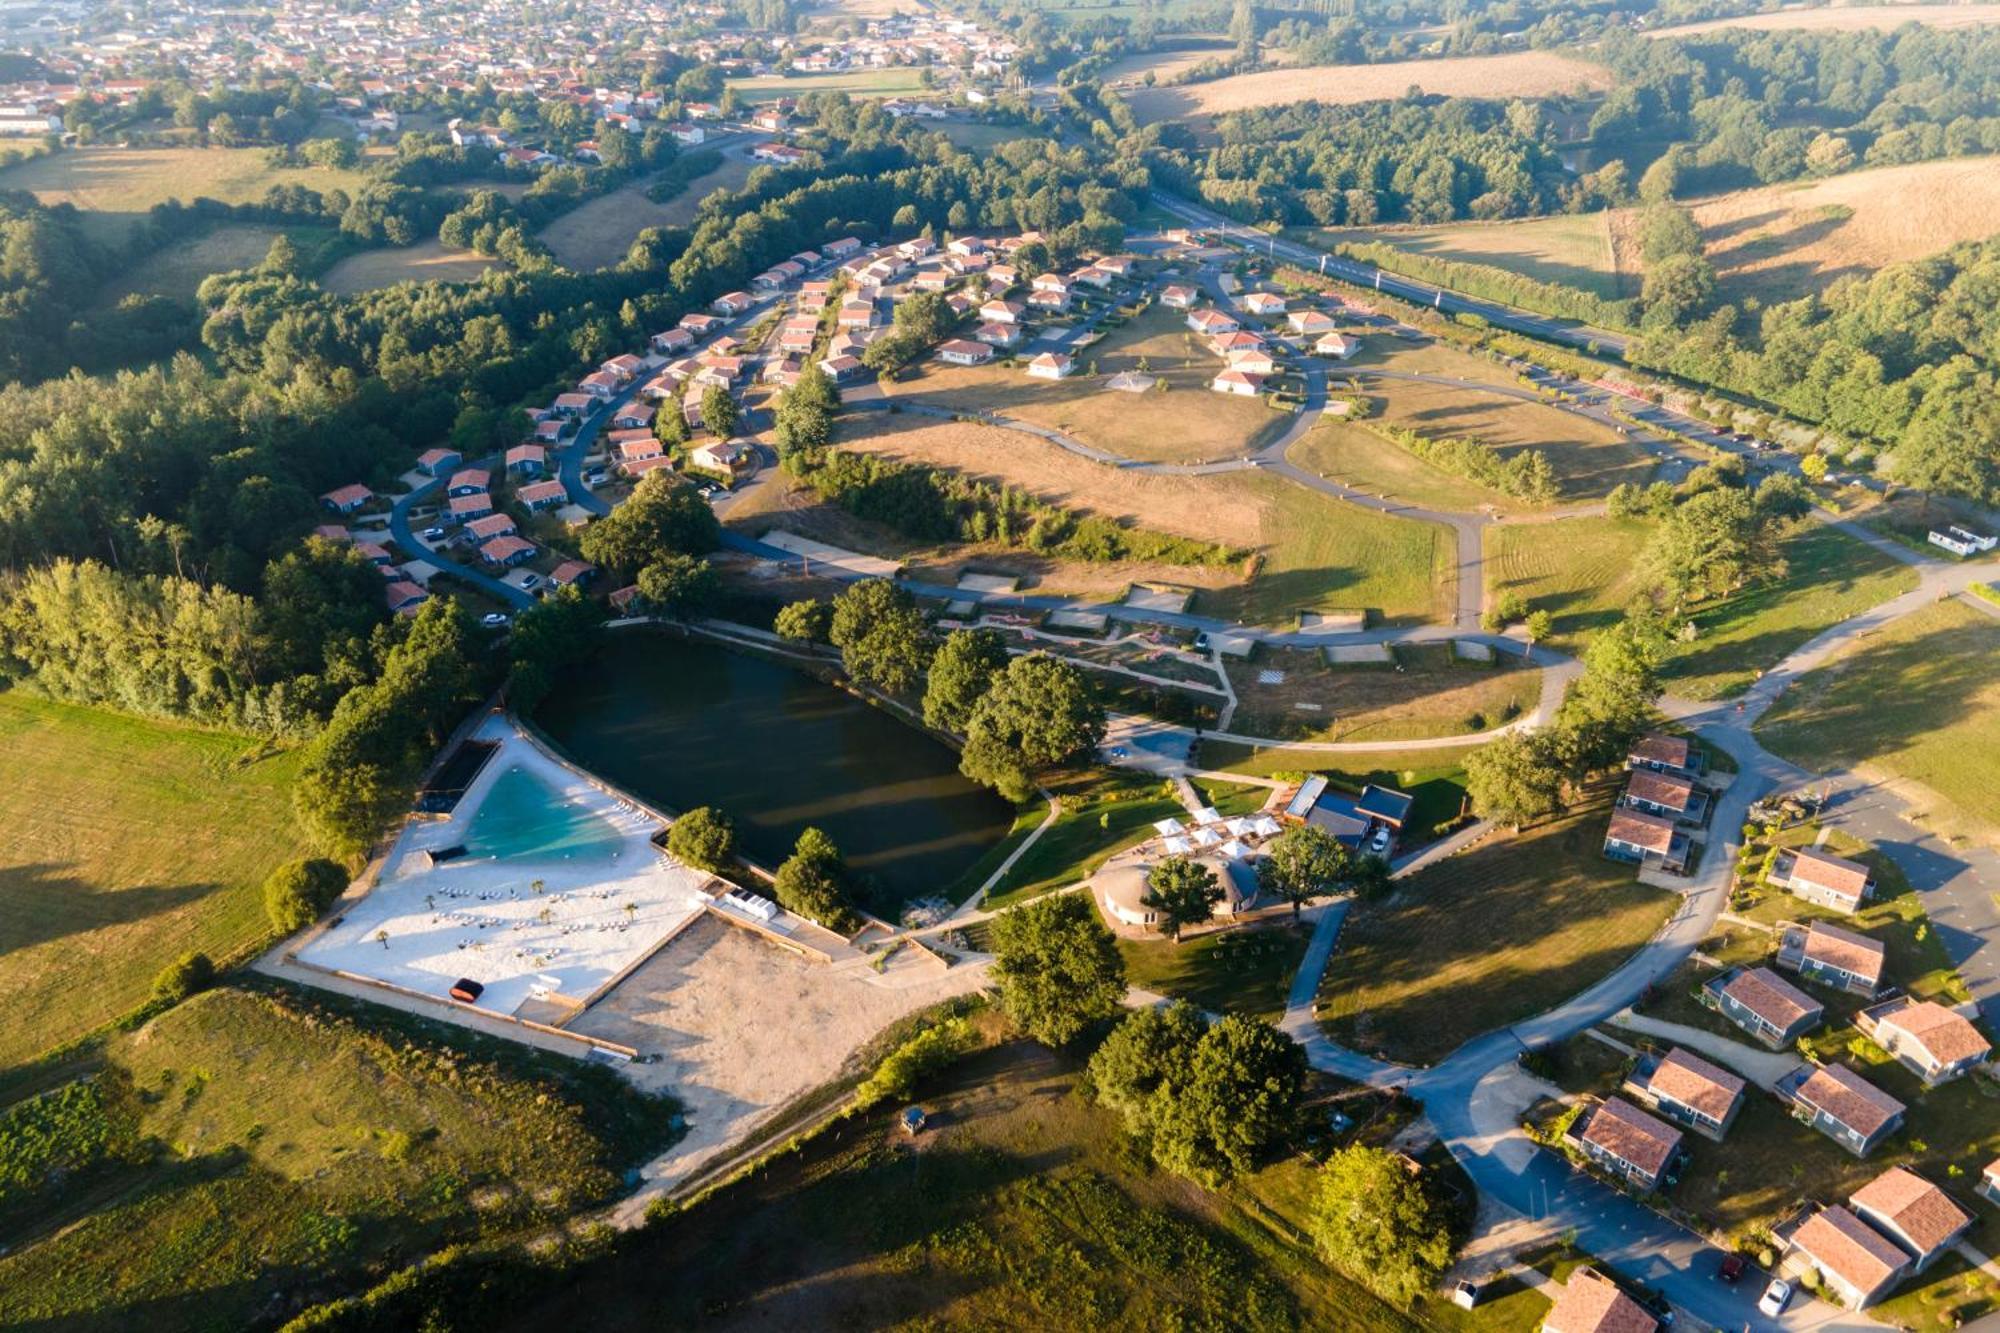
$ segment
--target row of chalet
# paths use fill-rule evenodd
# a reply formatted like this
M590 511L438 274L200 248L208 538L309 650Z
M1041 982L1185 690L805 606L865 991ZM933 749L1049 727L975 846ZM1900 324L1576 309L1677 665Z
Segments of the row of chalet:
M1705 757L1688 738L1651 733L1632 745L1627 757L1628 778L1609 823L1602 849L1607 857L1677 874L1686 872L1696 845L1688 830L1702 828L1711 813L1712 797L1700 779L1705 770Z

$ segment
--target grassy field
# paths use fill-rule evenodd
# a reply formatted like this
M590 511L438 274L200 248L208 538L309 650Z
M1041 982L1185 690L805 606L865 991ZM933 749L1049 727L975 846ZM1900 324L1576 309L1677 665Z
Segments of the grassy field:
M1063 381L1029 379L1024 362L1011 368L997 361L982 367L952 367L927 361L913 377L884 387L893 396L952 410L992 412L1057 429L1108 452L1149 461L1194 462L1244 455L1279 434L1291 418L1257 399L1215 394L1207 386L1224 364L1197 342L1180 313L1156 304L1094 345L1077 352L1078 372ZM1104 389L1103 378L1139 369L1141 361L1169 389L1136 394Z
M201 196L232 204L258 201L275 185L301 185L323 192L334 189L355 193L366 180L359 171L305 167L271 167L264 149L87 147L66 150L0 171L0 189L31 190L44 204L71 203L83 213L86 227L101 241L122 240L129 224L142 218L154 205L174 198L187 202Z
M951 120L935 127L943 133L959 148L976 153L984 153L1004 143L1030 136L1035 132L1028 127L1018 125L956 120Z
M1404 841L1406 847L1429 841L1460 822L1465 795L1463 761L1474 747L1409 750L1376 750L1348 753L1279 747L1255 747L1207 739L1200 743L1198 761L1206 768L1248 776L1288 778L1307 773L1325 773L1344 787L1357 791L1368 782L1409 791L1416 799Z
M1196 598L1199 611L1250 624L1277 624L1292 620L1298 611L1366 609L1388 623L1415 623L1448 617L1455 593L1452 535L1443 527L1366 510L1257 472L1239 472L1198 480L1210 482L1219 494L1246 494L1264 502L1260 569L1246 587L1205 591Z
M1600 498L1621 482L1645 483L1653 472L1654 461L1609 428L1557 408L1462 386L1377 380L1367 383L1370 416L1432 438L1467 438L1486 444L1504 458L1527 448L1542 452L1555 472L1559 504ZM1293 462L1355 488L1438 510L1530 511L1543 507L1438 468L1360 424L1329 415L1287 452Z
M745 102L756 103L821 92L841 92L857 98L924 95L921 69L913 66L897 66L888 68L793 76L774 75L732 80L729 84Z
M1816 181L1754 188L1687 202L1703 232L1706 252L1718 270L1722 297L1736 302L1752 296L1771 304L1821 290L1843 276L1867 274L1892 263L1929 257L1960 241L1987 238L2000 202L2000 166L1993 157L1957 158L1852 172ZM1626 209L1610 217L1620 272L1640 272L1638 211ZM1815 13L1850 13L1867 11L1835 10Z
M1329 250L1341 242L1379 242L1410 253L1443 260L1491 265L1542 281L1575 287L1611 300L1636 294L1637 273L1622 273L1607 214L1599 213L1495 222L1466 222L1443 225L1366 228L1298 228L1299 237Z
M10 834L0 855L0 985L11 1001L0 1018L0 1070L76 1037L144 1003L155 974L184 951L201 950L220 960L237 954L267 934L260 883L275 864L300 850L288 792L297 765L291 755L247 761L255 743L245 737L184 729L8 694L0 694L0 759L8 774L0 815Z
M1176 999L1184 999L1211 1013L1238 1013L1275 1022L1284 1011L1291 982L1302 960L1310 937L1310 925L1293 926L1289 921L1247 928L1212 932L1175 943L1160 939L1118 939L1118 950L1126 962L1128 979L1131 985Z
M1512 592L1524 597L1531 610L1548 610L1554 622L1556 647L1577 648L1591 632L1615 623L1641 587L1636 563L1650 532L1644 521L1603 517L1576 517L1541 523L1506 524L1489 527L1484 535L1488 598Z
M1960 601L1931 606L1886 626L1832 662L1798 680L1758 724L1759 739L1771 750L1815 771L1854 767L1921 785L1945 805L1943 822L2000 831L2000 684L1989 668L2000 656L2000 620Z
M1107 857L1150 836L1153 821L1186 813L1182 803L1163 779L1123 770L1088 770L1062 776L1046 783L1062 805L1056 823L1035 842L986 900L987 907L1002 907L1087 878Z
M1759 585L1697 612L1693 618L1699 634L1692 642L1678 646L1661 673L1670 693L1693 699L1727 698L1747 689L1759 671L1771 667L1824 630L1864 610L1917 587L1917 572L1887 555L1832 528L1808 523L1781 544L1787 571L1781 579Z
M503 262L465 250L448 249L433 238L407 247L382 247L353 254L333 265L320 279L322 287L338 295L351 295L410 281L470 281Z
M1351 1047L1405 1061L1433 1063L1473 1036L1541 1012L1583 989L1634 953L1672 915L1678 896L1635 883L1631 868L1605 859L1599 854L1608 813L1601 804L1514 836L1502 834L1404 880L1391 898L1354 907L1322 984L1319 1009L1331 1035Z
M280 235L288 235L300 254L300 272L310 274L323 270L332 256L345 251L346 244L333 227L282 227L252 224L230 224L169 246L134 264L101 294L108 303L132 293L192 299L201 281L212 274L256 267L264 260L272 242Z
M112 1043L97 1081L106 1109L68 1122L73 1135L101 1128L116 1157L89 1165L11 1214L0 1265L0 1324L81 1329L201 1329L269 1326L304 1298L325 1299L450 1240L509 1234L610 1198L625 1167L668 1140L669 1105L644 1099L609 1070L350 1002L224 988L198 996Z
M1604 67L1551 52L1529 51L1499 55L1435 59L1373 64L1291 68L1255 72L1184 87L1140 89L1128 96L1135 115L1141 123L1214 115L1231 111L1308 100L1344 104L1403 97L1414 85L1429 94L1481 98L1538 97L1609 87L1610 77Z
M756 164L746 159L727 157L713 170L694 178L684 189L663 203L655 203L645 194L649 181L638 181L586 202L554 219L538 235L561 263L582 273L621 262L640 232L649 228L690 226L700 202L718 189L739 189Z
M626 1241L612 1258L583 1267L557 1295L511 1309L496 1329L542 1329L582 1324L612 1332L666 1327L873 1328L1310 1328L1331 1333L1403 1333L1419 1325L1338 1276L1271 1225L1266 1183L1312 1176L1290 1161L1214 1194L1141 1164L1120 1121L1082 1096L1073 1063L1025 1041L979 1053L918 1089L933 1126L913 1140L894 1128L895 1107L859 1119Z
M1455 660L1448 645L1409 645L1395 650L1396 666L1328 667L1316 651L1265 648L1251 663L1230 662L1227 667L1240 704L1229 729L1239 734L1290 740L1339 741L1392 741L1422 739L1487 730L1534 708L1540 693L1540 672L1509 661L1492 667ZM1265 684L1267 672L1282 672L1283 680Z
M1364 510L1257 472L1194 476L1151 474L1109 468L1038 438L975 423L939 421L875 413L847 422L840 439L842 447L927 464L1015 485L1059 505L1258 553L1257 573L1246 581L1239 568L1136 569L1128 566L1072 567L1043 574L1047 561L1030 553L1014 553L1002 568L1031 575L1042 589L1119 595L1131 581L1154 579L1203 587L1196 604L1204 613L1271 623L1291 620L1297 611L1366 608L1395 623L1416 623L1449 614L1454 601L1451 534L1438 526ZM1096 575L1093 587L1053 580Z

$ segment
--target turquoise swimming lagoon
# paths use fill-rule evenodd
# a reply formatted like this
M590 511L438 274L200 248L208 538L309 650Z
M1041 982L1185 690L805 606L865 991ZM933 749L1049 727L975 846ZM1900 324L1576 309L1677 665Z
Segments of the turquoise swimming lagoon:
M611 824L572 797L566 796L532 773L517 766L498 776L475 812L464 839L469 855L506 860L539 860L578 863L616 861L625 840Z

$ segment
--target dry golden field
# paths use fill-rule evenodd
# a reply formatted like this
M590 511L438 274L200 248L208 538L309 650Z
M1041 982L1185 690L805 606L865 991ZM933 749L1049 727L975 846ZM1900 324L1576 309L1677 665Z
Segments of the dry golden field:
M1755 295L1769 301L1790 299L1827 286L1840 276L1869 273L1888 264L1925 257L1961 241L1986 238L2000 228L2000 157L1953 159L1854 172L1814 182L1758 188L1689 202L1728 297ZM1638 272L1638 214L1624 211L1611 219L1620 272Z
M550 222L539 236L563 264L582 273L621 262L640 232L648 228L690 225L700 201L718 189L737 189L746 180L754 164L745 159L726 158L716 169L694 179L685 189L664 203L654 203L645 192L647 181L636 182L585 203Z
M1499 55L1373 64L1310 67L1260 71L1187 87L1140 89L1129 96L1131 108L1141 123L1201 116L1307 100L1347 104L1402 97L1413 85L1427 93L1461 97L1496 98L1548 96L1579 90L1603 90L1610 86L1610 73L1602 67L1574 58L1540 50Z
M500 262L466 250L449 250L434 238L408 247L387 247L360 252L336 263L320 280L327 291L342 295L351 295L409 281L470 281Z
M1853 31L1874 28L1889 28L1912 22L1939 28L1955 28L2000 22L2000 4L1916 4L1892 3L1875 5L1852 5L1789 10L1706 21L1653 31L1646 35L1655 38L1683 37L1721 29L1742 29L1762 31Z

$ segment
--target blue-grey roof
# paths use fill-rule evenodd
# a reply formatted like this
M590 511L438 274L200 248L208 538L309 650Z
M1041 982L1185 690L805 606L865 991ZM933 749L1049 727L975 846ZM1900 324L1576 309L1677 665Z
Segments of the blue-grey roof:
M1365 787L1356 807L1365 814L1398 825L1405 821L1413 804L1413 798L1410 794L1395 790L1370 785Z

